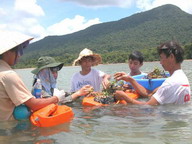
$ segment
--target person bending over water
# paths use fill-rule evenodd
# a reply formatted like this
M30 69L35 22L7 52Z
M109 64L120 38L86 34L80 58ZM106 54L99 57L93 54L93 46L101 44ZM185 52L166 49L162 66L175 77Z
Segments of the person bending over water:
M158 53L160 57L160 63L164 69L164 70L169 72L171 76L167 78L163 83L151 97L149 101L145 102L138 101L131 98L122 91L116 91L115 95L116 99L123 100L121 99L125 100L130 103L137 104L160 105L165 104L184 104L190 101L190 97L191 93L190 87L188 79L185 74L181 68L181 64L183 61L184 52L183 48L176 42L174 41L170 41L164 43L157 48ZM137 92L141 94L145 93L145 95L147 95L147 91L144 87L137 83L137 81L130 76L122 72L117 72L114 76L116 80L123 80L129 82L130 82Z
M13 120L14 120L13 112L16 106L18 106L22 104L24 104L28 107L33 111L39 110L40 109L50 104L55 103L61 102L65 99L65 95L60 95L56 96L56 95L46 99L42 98L36 99L26 87L21 79L18 75L11 67L12 66L16 64L19 58L19 57L23 55L23 49L26 48L29 43L33 38L17 32L9 32L1 31L0 34L0 40L1 38L0 45L1 46L0 53L0 121ZM73 95L76 96L85 95L89 93L88 88L89 90L90 86L88 86L81 89L76 93Z

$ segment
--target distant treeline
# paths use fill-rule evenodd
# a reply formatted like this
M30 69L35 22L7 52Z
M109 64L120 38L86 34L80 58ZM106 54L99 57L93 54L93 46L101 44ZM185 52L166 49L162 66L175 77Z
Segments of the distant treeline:
M130 53L131 52L121 51L112 51L114 52L99 53L102 57L103 64L116 63L126 63L128 60L128 56ZM139 50L143 53L145 61L157 61L159 60L159 56L158 56L156 48L150 48L152 49L147 48L145 49ZM71 55L73 54L64 54L61 56L53 56L57 61L64 62L65 67L66 66L68 66L72 65L73 61L79 56L77 54ZM16 64L15 68L29 68L36 67L36 65L37 59L24 59L26 60L22 60L17 64ZM186 44L188 45L183 46L185 53L185 59L192 59L192 43L190 44Z

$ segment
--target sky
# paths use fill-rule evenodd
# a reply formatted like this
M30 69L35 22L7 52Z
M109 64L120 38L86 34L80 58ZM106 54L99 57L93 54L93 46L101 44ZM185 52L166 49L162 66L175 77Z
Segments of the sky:
M192 14L192 0L0 0L0 30L7 31L17 31L25 34L34 37L34 41L39 40L47 36L56 35L64 35L79 31L84 29L92 25L107 22L116 21L121 19L132 15L136 13L143 12L162 5L167 4L172 4L177 6L187 13Z

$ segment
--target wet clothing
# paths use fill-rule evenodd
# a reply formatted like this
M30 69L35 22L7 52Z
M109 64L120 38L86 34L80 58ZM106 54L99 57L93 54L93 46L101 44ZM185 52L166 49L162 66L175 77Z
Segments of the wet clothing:
M186 103L191 100L190 99L191 92L189 83L188 79L184 73L183 70L179 69L180 70L176 70L171 76L167 78L159 88L155 94L152 96L161 104L171 104L169 103L176 104L182 104Z
M86 85L90 85L95 89L93 90L97 92L101 90L100 86L102 82L103 78L105 74L104 72L97 70L92 68L90 72L86 75L83 75L79 72L75 73L72 78L71 83L71 92L75 92L82 88L82 87Z
M16 72L12 70L12 69L5 61L1 60L0 61L0 121L9 120L13 120L13 113L15 106L22 104L27 101L33 97L30 92L25 86L23 82Z

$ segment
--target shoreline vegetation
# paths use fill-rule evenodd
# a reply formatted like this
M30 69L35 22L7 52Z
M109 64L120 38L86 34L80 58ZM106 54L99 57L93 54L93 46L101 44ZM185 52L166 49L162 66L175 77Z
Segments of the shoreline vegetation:
M98 65L113 65L124 64L128 64L126 62L124 63L103 63ZM14 70L18 70L25 69L30 70L31 68L31 70L36 68L37 67L33 67L29 68L14 68ZM146 61L143 63L149 63L156 62L160 62L158 61ZM74 66L70 65L72 66L68 65L64 65L64 67L76 67L78 66ZM184 59L184 61L192 61L192 59Z
M103 52L97 53L101 55L103 64L110 64L123 63L127 63L128 59L128 55L133 51L114 51L110 52L102 53ZM31 68L36 67L36 63L37 59L41 56L37 55L33 55L35 56L29 58L28 54L27 54L22 57L21 58L19 62L13 67L17 69L26 68ZM67 53L59 53L56 55L53 54L51 55L48 54L47 56L51 56L55 58L56 60L64 63L64 66L71 66L73 62L78 56L78 54L72 53L71 54ZM159 57L155 48L148 49L148 48L138 50L142 53L143 53L145 63L146 62L152 62L159 61ZM184 50L184 59L192 59L192 43L191 43L183 46ZM44 56L46 55L41 55Z

